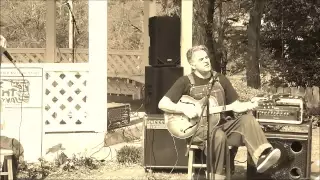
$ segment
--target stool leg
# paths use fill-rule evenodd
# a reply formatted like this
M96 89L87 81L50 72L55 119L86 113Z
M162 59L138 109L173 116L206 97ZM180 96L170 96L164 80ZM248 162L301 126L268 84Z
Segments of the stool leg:
M231 179L231 168L230 163L231 165L230 158L230 151L228 147L227 146L226 159L226 179L229 180Z
M8 180L13 180L13 176L12 161L12 156L8 156L7 162L8 174Z
M188 166L188 175L187 179L190 180L192 180L193 169L194 157L194 152L193 150L189 150Z

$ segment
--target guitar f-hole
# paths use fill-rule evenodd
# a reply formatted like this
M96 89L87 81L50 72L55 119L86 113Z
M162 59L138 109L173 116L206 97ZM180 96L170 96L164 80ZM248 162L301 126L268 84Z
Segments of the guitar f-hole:
M188 102L184 102L180 100L181 103L187 104L191 104L195 106L195 104L193 103Z

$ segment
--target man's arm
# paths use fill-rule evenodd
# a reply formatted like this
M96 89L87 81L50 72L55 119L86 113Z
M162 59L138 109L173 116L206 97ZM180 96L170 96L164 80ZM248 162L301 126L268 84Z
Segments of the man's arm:
M202 108L198 107L199 108L192 106L194 105L187 104L181 105L183 104L178 104L174 102L169 98L165 96L160 100L158 107L162 110L169 113L180 113L185 115L189 118L194 118L200 116L200 109Z
M221 75L221 84L223 87L225 91L226 95L226 103L228 107L227 109L231 109L235 112L239 112L238 113L247 111L253 109L257 105L251 102L241 102L237 99L239 99L239 97L236 91L227 77Z
M253 103L249 102L241 102L237 100L232 103L225 106L214 106L210 108L210 113L218 113L226 111L233 111L239 113L254 109L257 106Z
M159 101L158 108L166 112L171 113L183 113L182 109L178 104L171 101L171 99L165 96Z
M180 77L172 86L164 96L159 102L157 107L163 111L170 113L182 113L182 109L177 103L184 94L186 94L188 84L188 80L187 77Z
M238 100L235 101L229 105L234 112L238 112L239 113L251 110L255 108L256 106L256 104L251 102L241 102Z

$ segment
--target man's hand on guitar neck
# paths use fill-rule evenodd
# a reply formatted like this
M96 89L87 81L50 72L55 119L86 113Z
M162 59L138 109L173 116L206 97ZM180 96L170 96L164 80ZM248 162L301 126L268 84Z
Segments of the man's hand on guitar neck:
M232 106L232 110L237 113L240 113L248 111L255 109L258 105L258 102L257 101L249 102L244 102L236 101L233 103L229 105Z
M234 103L224 106L216 106L210 107L210 114L219 113L226 111L233 111L237 113L240 113L248 111L255 109L258 105L259 104L255 101L249 102L245 102L235 101Z

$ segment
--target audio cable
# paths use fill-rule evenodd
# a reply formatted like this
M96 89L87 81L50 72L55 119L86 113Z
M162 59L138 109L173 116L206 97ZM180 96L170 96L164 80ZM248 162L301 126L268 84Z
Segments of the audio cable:
M177 165L179 157L179 156L176 144L175 140L173 135L171 134L174 146L176 154L176 161L174 165L169 174L171 174Z

